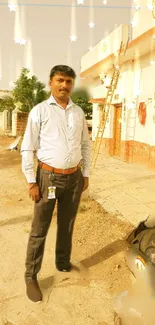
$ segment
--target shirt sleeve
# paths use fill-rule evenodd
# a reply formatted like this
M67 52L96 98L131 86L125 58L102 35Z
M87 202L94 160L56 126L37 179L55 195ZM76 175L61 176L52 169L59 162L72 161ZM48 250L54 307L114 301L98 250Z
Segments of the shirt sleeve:
M39 113L37 107L34 107L29 114L28 119L26 130L24 136L21 147L22 163L22 170L26 178L28 183L35 183L36 181L34 170L34 151L36 151L38 147L38 143L40 131L40 120Z
M91 152L90 139L88 129L87 123L85 118L84 116L83 128L82 141L81 146L81 150L83 166L83 170L82 172L84 177L89 177L90 171L90 150Z

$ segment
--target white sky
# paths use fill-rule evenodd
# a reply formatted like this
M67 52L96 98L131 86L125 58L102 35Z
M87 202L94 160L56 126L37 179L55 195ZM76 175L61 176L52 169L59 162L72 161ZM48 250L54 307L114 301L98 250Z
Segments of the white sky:
M33 73L37 75L40 80L46 84L48 83L48 78L50 70L55 64L68 64L73 67L79 76L80 70L80 57L87 52L89 47L94 45L104 38L107 33L112 31L116 25L125 24L129 24L131 20L131 11L130 6L135 4L132 0L109 0L106 6L103 5L103 0L84 0L85 7L81 5L73 9L71 6L73 2L77 4L77 0L18 0L19 8L19 15L21 19L20 25L22 34L25 39L29 39L29 42L24 46L14 43L14 34L15 16L17 13L9 11L7 0L0 0L0 73L2 77L0 81L0 89L9 89L9 81L14 81L19 76L20 70L27 62L33 67ZM77 42L71 42L69 38L72 34L76 33L77 38ZM88 25L92 19L95 24L94 29L90 29ZM89 5L99 6L99 8L90 9ZM16 26L20 24L16 21Z

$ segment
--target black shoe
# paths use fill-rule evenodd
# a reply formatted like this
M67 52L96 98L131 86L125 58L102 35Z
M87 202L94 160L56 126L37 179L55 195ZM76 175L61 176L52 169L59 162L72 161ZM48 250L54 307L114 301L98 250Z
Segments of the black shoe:
M26 292L27 296L29 299L30 300L35 303L40 303L42 300L42 294L37 281L36 279L31 279L33 280L26 280Z
M72 268L72 267L71 263L70 263L66 265L60 264L61 265L56 264L57 271L58 270L61 272L70 272Z

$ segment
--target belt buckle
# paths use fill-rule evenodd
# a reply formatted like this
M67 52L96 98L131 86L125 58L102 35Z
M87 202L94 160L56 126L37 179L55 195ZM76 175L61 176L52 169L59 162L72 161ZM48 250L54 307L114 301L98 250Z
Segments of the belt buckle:
M65 169L63 169L62 172L63 175L65 175Z

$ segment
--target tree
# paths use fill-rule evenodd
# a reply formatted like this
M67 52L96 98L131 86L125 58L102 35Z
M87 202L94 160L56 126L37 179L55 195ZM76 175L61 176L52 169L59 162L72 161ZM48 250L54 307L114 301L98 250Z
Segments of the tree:
M7 110L11 112L13 111L15 107L13 98L11 96L7 95L3 96L5 97L0 98L0 111L2 111Z
M82 108L86 116L86 118L88 118L92 116L92 104L88 102L90 98L90 96L87 90L83 88L76 88L78 89L74 90L71 96L71 98L75 104L76 104Z
M48 98L48 93L45 89L45 84L39 81L37 77L35 75L31 75L29 70L25 68L23 68L20 75L18 79L15 83L15 86L12 92L13 98L14 98L14 102L20 102L22 105L21 110L27 112L29 112L32 108L34 106L39 103Z

